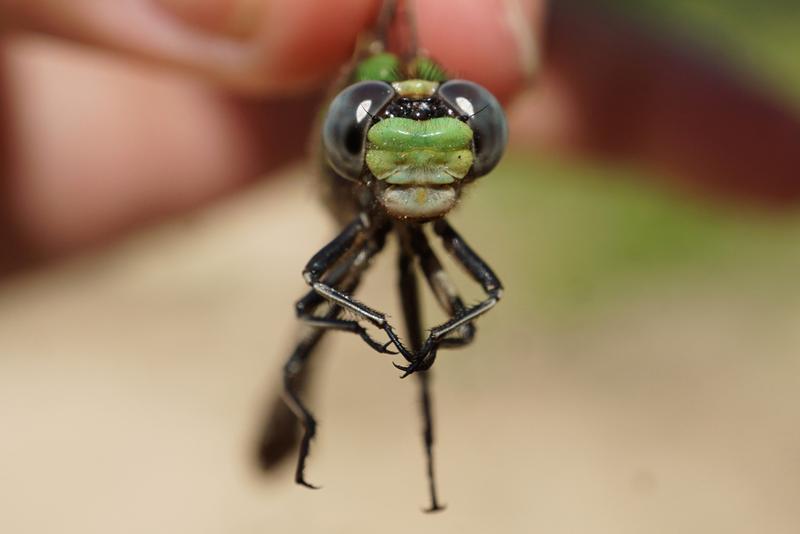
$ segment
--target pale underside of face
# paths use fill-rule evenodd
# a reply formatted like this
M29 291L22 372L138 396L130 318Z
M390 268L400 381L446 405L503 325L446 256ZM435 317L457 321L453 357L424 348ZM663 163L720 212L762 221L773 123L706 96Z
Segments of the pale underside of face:
M435 186L427 185L394 185L381 182L377 184L379 190L376 196L383 207L390 216L397 219L430 220L442 217L455 207L459 196L456 187L452 185Z

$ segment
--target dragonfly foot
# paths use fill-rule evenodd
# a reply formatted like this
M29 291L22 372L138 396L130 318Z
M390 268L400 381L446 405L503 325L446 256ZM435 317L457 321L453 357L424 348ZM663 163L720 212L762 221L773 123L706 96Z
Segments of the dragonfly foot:
M440 512L446 510L446 505L439 505L438 503L434 503L431 507L423 509L424 514L425 513L433 513Z
M398 369L404 372L400 378L402 379L418 371L423 371L428 369L432 366L434 358L431 358L431 353L425 354L420 357L416 358L407 366L402 366L393 362L393 365Z
M297 484L312 490L317 490L321 489L321 486L317 486L312 484L308 482L303 478L295 479Z
M388 349L389 346L393 344L393 341L391 340L383 344L375 340L362 328L358 333L363 340L374 350L379 353L384 354L396 355L398 352Z
M379 351L380 353L393 355L397 355L400 353L397 351L388 349L389 346L393 345L394 341L390 340L383 345Z

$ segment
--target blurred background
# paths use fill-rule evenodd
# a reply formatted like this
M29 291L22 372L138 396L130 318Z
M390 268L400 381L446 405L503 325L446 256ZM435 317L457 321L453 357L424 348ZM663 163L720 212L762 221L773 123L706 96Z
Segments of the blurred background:
M71 532L484 532L798 532L800 521L800 212L687 192L657 171L522 150L519 139L499 169L471 191L452 222L503 278L507 291L503 303L479 322L476 342L466 349L442 353L434 369L440 495L450 509L433 517L419 513L427 501L415 384L349 336L328 336L311 405L321 423L306 473L325 489L313 493L292 484L292 464L267 475L256 470L255 448L267 404L277 390L278 372L294 341L293 303L304 289L299 269L333 234L334 226L315 201L314 183L304 166L296 166L210 209L148 229L115 246L5 281L0 289L0 531L12 533ZM800 106L800 11L793 0L615 1L612 6L665 33L730 61L797 110ZM381 309L397 310L393 246L368 277L361 297ZM470 300L480 294L463 275L455 278ZM428 298L426 323L442 318ZM526 124L514 123L522 139Z

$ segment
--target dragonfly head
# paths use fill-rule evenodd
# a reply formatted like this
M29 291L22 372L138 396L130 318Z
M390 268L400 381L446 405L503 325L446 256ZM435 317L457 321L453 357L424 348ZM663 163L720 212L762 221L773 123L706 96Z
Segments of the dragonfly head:
M359 71L361 76L379 77L356 82L340 93L332 102L323 126L323 148L329 165L344 178L363 181L372 187L380 204L393 217L402 219L429 220L443 216L455 206L464 185L490 172L500 160L507 141L506 121L500 104L487 90L470 81L433 79L441 71L432 66L418 66L416 72L425 76L400 79L389 61ZM389 53L372 57L385 60Z

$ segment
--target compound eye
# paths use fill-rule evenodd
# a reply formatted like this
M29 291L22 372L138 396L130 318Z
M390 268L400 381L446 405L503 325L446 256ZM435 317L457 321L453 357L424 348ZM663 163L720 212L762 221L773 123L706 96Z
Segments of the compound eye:
M329 106L322 130L322 139L325 158L334 170L343 177L354 180L358 180L364 168L366 137L374 115L383 109L394 97L394 90L389 83L378 81L363 81L350 86L337 95Z
M476 83L464 80L452 80L442 84L438 91L438 96L464 118L473 131L474 136L473 141L474 145L475 159L472 170L473 176L479 177L487 174L496 166L504 152L507 143L508 133L505 115L498 101L490 92Z

